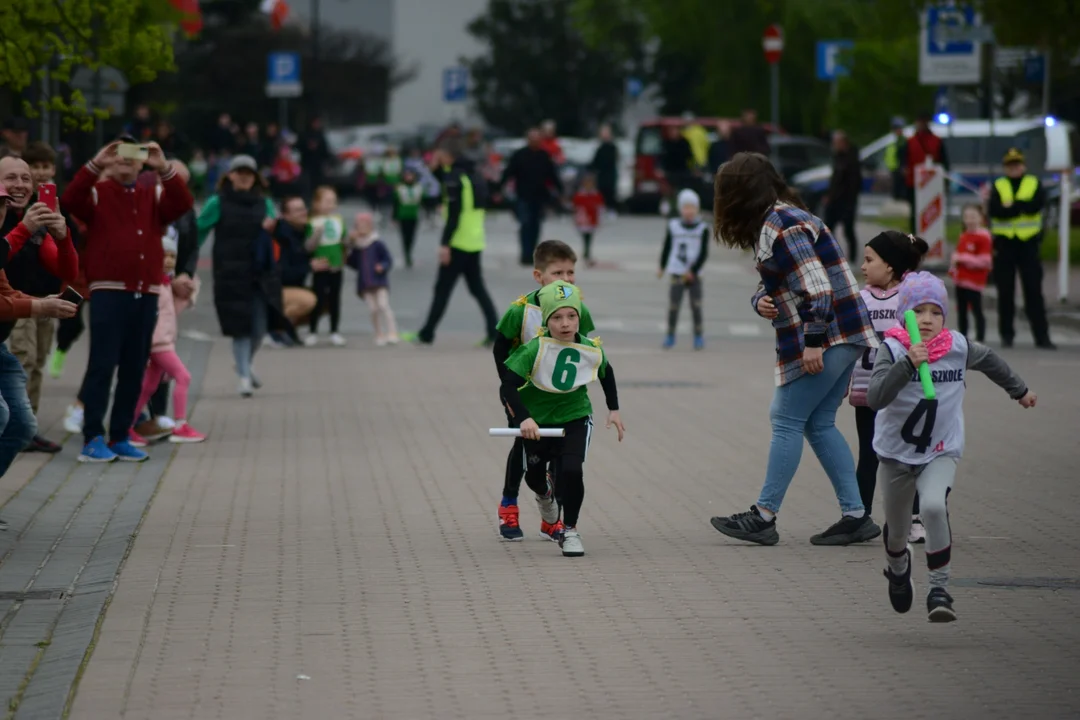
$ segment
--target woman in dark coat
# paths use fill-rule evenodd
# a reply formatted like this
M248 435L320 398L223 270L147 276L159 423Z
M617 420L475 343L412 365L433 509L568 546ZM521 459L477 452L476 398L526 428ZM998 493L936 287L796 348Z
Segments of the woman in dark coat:
M275 223L273 202L266 195L265 182L258 173L256 161L246 154L232 157L227 175L222 178L217 193L208 200L198 219L200 244L212 228L216 232L212 251L214 302L222 334L231 338L240 394L248 398L261 384L252 371L252 360L268 331L286 329L289 325L283 314L280 272L276 264L270 232Z

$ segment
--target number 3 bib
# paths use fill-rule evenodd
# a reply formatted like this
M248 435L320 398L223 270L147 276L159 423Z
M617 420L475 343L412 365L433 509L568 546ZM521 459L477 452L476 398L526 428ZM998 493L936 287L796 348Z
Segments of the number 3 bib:
M603 360L603 353L599 348L582 344L559 341L549 337L541 337L539 341L539 346L530 379L534 386L543 391L554 393L567 393L596 380Z

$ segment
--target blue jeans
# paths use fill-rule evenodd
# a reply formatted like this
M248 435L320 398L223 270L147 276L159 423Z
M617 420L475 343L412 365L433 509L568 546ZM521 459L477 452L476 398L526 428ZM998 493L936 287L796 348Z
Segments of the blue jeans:
M824 369L820 374L801 376L789 384L776 388L770 411L770 418L773 430L765 483L757 503L758 507L777 513L800 462L805 436L833 485L842 512L863 510L852 453L844 437L835 426L835 416L845 394L853 368L865 348L852 345L838 345L826 350L823 357Z
M80 395L84 404L84 438L86 442L105 434L104 419L115 373L116 383L109 425L109 440L115 442L127 440L133 421L149 356L158 313L158 295L123 291L101 290L94 293L90 305L90 350L87 368Z
M37 421L32 410L27 392L27 380L26 375L19 361L9 350L6 343L0 343L0 478L4 475L17 455L31 442L37 432Z
M253 298L252 331L251 336L236 337L232 338L232 349L234 357L235 367L238 377L251 379L251 367L254 356L260 347L267 332L268 324L268 304L262 292L257 290Z
M544 210L544 202L538 201L517 200L517 217L520 224L519 229L519 236L521 255L520 259L523 264L532 264L534 251L540 236Z

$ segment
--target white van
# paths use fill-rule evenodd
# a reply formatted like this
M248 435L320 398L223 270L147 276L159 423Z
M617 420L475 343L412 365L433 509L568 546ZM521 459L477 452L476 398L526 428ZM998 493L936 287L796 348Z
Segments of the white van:
M1040 175L1045 175L1046 146L1045 133L1047 120L1041 117L1017 120L956 120L948 124L931 123L930 128L944 142L951 173L962 178L964 183L951 183L950 194L953 198L967 194L1002 174L1001 159L1009 148L1016 147L1026 154L1029 170ZM887 196L892 192L892 177L884 162L886 150L894 141L894 133L889 133L861 148L860 154L863 170L863 192ZM831 165L822 165L799 173L792 178L792 183L812 210L819 210L831 177ZM914 134L914 125L908 125L904 130L905 138Z

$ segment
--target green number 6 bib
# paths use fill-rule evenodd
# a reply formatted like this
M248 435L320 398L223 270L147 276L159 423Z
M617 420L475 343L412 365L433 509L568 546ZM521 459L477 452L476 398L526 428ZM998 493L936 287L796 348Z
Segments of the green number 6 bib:
M555 393L567 393L596 380L603 360L602 351L598 348L582 344L559 341L549 337L542 337L539 341L539 346L530 379L533 385L543 391Z

